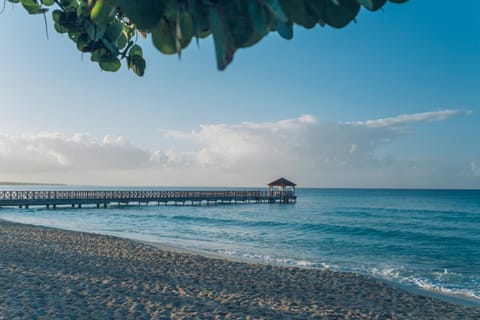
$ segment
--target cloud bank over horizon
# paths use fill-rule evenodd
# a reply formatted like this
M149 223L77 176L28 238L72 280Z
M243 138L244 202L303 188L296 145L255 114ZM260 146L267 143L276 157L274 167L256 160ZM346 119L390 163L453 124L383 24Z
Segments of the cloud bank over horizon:
M400 126L417 122L425 122L440 121L445 120L451 117L461 115L470 115L472 111L455 110L448 109L440 111L428 112L410 114L406 114L393 117L362 121L350 122L346 123L360 126L364 126L372 128L379 127L389 127Z
M106 135L101 141L86 133L78 133L68 137L59 133L44 132L32 135L16 135L0 134L0 180L56 182L72 184L115 185L172 185L237 186L261 186L281 175L296 181L302 186L367 187L444 187L451 177L457 177L458 185L471 183L475 178L478 183L478 169L471 159L460 160L459 168L447 168L440 163L418 159L404 160L401 156L383 153L382 149L391 144L400 136L413 133L401 129L411 129L416 123L446 120L455 116L468 116L470 112L458 110L440 110L440 111L403 115L395 117L343 123L323 122L311 115L271 122L247 122L236 124L215 124L201 125L198 130L191 131L165 130L159 138L171 142L172 148L168 150L145 150L132 144L127 137ZM190 150L179 150L174 147L181 141L190 145Z

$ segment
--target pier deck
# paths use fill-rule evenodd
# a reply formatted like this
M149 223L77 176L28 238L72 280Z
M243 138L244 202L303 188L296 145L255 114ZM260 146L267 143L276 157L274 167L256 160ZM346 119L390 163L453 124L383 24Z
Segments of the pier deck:
M106 207L110 205L150 204L179 205L225 204L244 203L296 203L296 193L289 191L263 191L253 190L203 191L199 190L189 191L184 190L178 191L159 190L155 191L0 191L0 207L9 206L23 207L27 208L31 206L44 206L48 208L55 208L58 206L65 206L80 207L83 205L95 205L98 207Z

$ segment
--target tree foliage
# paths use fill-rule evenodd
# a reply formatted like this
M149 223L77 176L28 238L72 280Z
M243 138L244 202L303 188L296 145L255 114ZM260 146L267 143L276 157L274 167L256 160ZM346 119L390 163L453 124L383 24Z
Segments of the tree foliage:
M138 35L146 38L150 36L155 47L164 54L179 54L191 43L193 38L197 40L213 35L218 69L223 71L233 59L236 49L253 46L270 32L276 32L285 39L292 39L294 31L294 24L308 28L327 25L336 28L342 28L354 20L362 6L371 11L375 11L383 7L387 0L8 0L9 2L21 4L29 14L46 14L50 9L56 32L65 33L75 43L79 51L90 54L91 61L98 63L102 70L115 72L121 68L121 60L126 61L127 67L139 76L143 76L146 64L141 47L135 43ZM402 3L408 0L389 0L394 3Z

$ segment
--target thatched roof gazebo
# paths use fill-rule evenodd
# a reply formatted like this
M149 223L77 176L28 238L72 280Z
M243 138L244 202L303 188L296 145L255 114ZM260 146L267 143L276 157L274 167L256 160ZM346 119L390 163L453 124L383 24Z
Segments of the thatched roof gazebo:
M272 193L276 187L279 191L283 193L284 192L289 191L295 194L295 190L296 184L282 177L282 178L276 180L268 184L269 188L269 192Z

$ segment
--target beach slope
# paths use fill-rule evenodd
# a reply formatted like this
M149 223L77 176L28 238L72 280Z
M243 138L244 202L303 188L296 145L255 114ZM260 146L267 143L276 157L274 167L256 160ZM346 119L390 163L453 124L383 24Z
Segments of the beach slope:
M0 220L0 319L73 319L77 318L102 319L480 319L480 309L452 304L433 298L412 294L371 278L351 273L342 273L325 270L314 270L245 263L168 250L137 242L108 236L90 234L17 224Z

